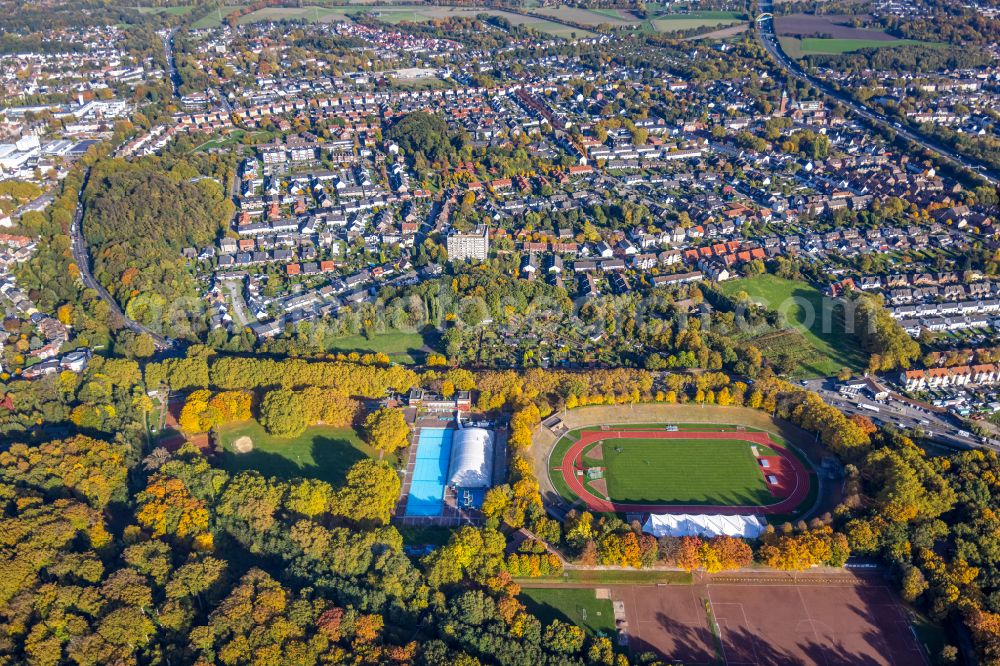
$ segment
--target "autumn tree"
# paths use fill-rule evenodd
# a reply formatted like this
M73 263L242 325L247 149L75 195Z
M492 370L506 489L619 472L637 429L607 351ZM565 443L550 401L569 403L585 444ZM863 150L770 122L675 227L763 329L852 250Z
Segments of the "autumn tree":
M367 438L370 444L378 450L391 453L408 445L410 429L401 410L396 408L381 408L367 415L364 425Z

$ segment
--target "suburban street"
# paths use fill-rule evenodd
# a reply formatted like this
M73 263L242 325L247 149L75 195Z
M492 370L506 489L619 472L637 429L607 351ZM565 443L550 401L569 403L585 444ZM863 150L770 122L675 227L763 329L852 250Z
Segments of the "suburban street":
M871 124L882 126L918 145L937 154L950 161L975 172L994 186L1000 184L1000 173L979 162L959 154L936 141L914 132L891 120L882 114L874 112L850 98L847 94L837 91L826 82L808 74L782 50L775 33L773 19L764 19L757 23L757 34L762 46L772 55L775 60L788 74L801 81L807 82L828 96L832 97ZM760 7L760 14L771 14L773 9L773 0L762 0Z
M95 290L108 304L115 316L121 320L124 326L137 333L146 333L151 337L158 350L166 350L173 346L172 341L127 317L116 301L109 293L93 276L91 270L89 251L82 230L84 209L83 196L90 174L89 169L85 175L83 184L81 188L70 232L73 257L80 271L80 276L86 288Z
M168 68L168 77L175 97L180 97L179 88L181 81L176 65L173 46L176 30L171 30L162 37L164 49L164 54Z

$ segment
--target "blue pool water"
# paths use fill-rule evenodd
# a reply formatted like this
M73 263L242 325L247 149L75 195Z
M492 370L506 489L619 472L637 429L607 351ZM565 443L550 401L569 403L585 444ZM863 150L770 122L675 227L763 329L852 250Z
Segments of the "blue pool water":
M445 488L452 447L453 430L440 428L423 428L420 432L417 444L416 459L406 506L406 516L437 516L442 514Z

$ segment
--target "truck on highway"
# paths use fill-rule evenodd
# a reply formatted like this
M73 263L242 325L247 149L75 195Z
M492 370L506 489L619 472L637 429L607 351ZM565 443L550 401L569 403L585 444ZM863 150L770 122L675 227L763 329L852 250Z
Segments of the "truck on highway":
M865 403L859 403L859 407L866 410L877 413L880 412L880 408L876 406Z

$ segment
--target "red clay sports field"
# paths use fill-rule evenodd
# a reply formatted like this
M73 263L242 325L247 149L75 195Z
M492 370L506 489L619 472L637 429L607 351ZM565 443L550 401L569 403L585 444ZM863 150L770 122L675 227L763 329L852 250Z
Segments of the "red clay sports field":
M805 466L793 453L770 437L767 432L733 431L710 432L698 431L637 430L586 430L580 432L580 438L567 449L558 466L563 479L571 491L593 512L689 513L764 514L790 514L807 499L809 492L809 473ZM583 473L587 466L584 461L584 451L592 444L616 439L635 440L639 439L658 440L666 439L687 440L741 440L770 449L777 455L760 456L757 460L766 460L768 468L761 467L761 474L776 476L776 483L768 483L768 488L775 499L774 503L748 505L714 504L650 504L615 501L597 496L583 482ZM713 461L706 459L703 464L711 465ZM656 446L656 441L650 441L649 446Z

